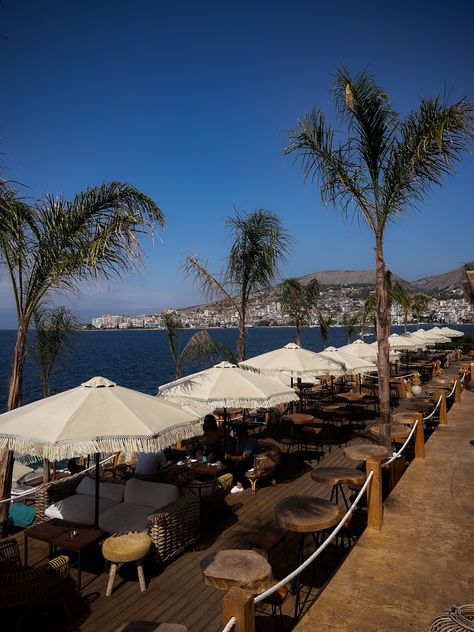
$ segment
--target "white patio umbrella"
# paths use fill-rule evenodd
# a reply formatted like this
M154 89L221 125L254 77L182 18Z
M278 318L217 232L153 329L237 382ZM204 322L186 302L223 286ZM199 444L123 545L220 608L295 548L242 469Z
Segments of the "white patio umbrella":
M416 336L421 339L426 340L427 344L433 344L449 342L449 338L442 333L427 331L421 328L411 333L411 335Z
M155 451L165 448L178 441L202 434L202 428L198 416L171 403L159 400L155 397L122 387L103 377L95 377L78 387L29 404L0 415L0 448L6 448L24 453L41 456L50 460L59 460L92 453L96 453L96 524L98 514L99 452L132 451Z
M447 334L450 337L460 337L464 336L464 333L462 332L445 326L445 327L440 328L440 330L443 334Z
M425 331L430 335L440 335L445 337L450 340L454 337L452 335L447 333L446 331L443 331L438 327L437 326Z
M404 350L417 349L426 346L426 342L414 338L407 334L391 334L389 337L389 345L391 350ZM371 344L377 349L377 341Z
M275 378L258 375L250 371L246 371L228 362L223 362L203 371L184 377L159 387L158 400L164 399L178 404L191 406L196 410L200 409L207 411L217 408L229 408L233 407L252 408L257 407L270 408L278 404L288 403L299 399L294 390L286 386L279 380Z
M320 354L327 358L344 364L346 369L345 373L355 373L359 374L368 371L377 371L377 366L369 360L358 357L331 346L326 348L322 353Z
M330 374L333 375L341 375L346 372L346 368L343 362L329 358L320 353L313 352L302 348L294 343L289 343L282 348L274 350L246 360L239 363L240 367L266 375L274 376L282 373L294 377L314 376Z
M362 340L359 339L349 344L345 345L338 348L340 352L349 353L357 357L375 362L377 361L377 347L366 343Z

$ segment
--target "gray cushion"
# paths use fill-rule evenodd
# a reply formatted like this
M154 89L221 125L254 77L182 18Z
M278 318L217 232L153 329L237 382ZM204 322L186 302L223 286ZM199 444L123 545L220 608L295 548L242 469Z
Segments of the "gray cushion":
M160 508L172 502L177 499L179 494L178 489L175 485L153 482L144 481L133 478L127 481L125 486L124 503L129 504L152 507L154 509Z
M123 501L124 497L125 486L123 484L115 483L100 482L99 487L99 496L113 501L118 503ZM76 493L95 497L95 479L88 476L85 476L76 488Z
M99 519L99 528L108 533L116 533L130 531L141 531L146 532L148 527L147 516L155 510L152 507L126 503L121 503L100 514Z
M94 524L95 510L95 496L83 494L74 494L51 505L46 509L45 514L48 518L57 518L73 522L74 523L84 525L90 525ZM110 499L99 497L99 514L117 505L118 504Z

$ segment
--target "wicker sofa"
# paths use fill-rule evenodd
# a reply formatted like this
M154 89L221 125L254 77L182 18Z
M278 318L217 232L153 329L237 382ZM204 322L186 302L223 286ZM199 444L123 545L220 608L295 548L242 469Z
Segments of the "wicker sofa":
M173 500L160 508L146 512L143 527L151 537L152 545L150 556L153 561L164 564L194 544L199 539L200 521L200 510L199 499L187 489L177 490ZM51 516L51 506L61 507L61 501L75 496L77 488L85 482L86 475L82 472L63 479L44 484L36 491L36 515L37 523L46 522ZM111 503L107 498L104 502L106 511L102 512L101 505L99 512L99 528L103 522L107 525L103 530L111 533L123 530L123 519L128 515L127 506L131 511L137 508L124 502ZM121 481L113 481L106 479L100 483L116 486L136 485L147 486L147 493L154 485L158 491L158 484L131 479L125 483ZM115 511L118 515L115 527L110 515ZM127 500L127 492L125 488L124 500ZM133 493L138 493L134 487ZM141 503L148 506L149 503Z

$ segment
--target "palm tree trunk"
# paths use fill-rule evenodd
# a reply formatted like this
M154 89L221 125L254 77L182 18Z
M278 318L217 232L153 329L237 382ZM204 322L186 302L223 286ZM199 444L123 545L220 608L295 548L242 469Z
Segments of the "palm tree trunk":
M240 311L239 316L239 331L238 350L238 354L239 362L246 360L246 329L245 325L246 315L246 311L244 303L242 302Z
M390 378L389 345L388 339L390 334L390 314L388 302L386 273L383 249L383 241L381 236L376 236L375 256L376 260L376 327L378 346L378 369L380 420L381 429L380 442L389 449L391 448L391 426L390 403Z
M17 408L20 404L22 393L23 376L27 330L27 325L24 321L20 321L18 328L17 339L15 347L8 399L8 411ZM2 453L0 469L0 494L2 499L10 498L11 494L14 455L13 451L5 449ZM8 502L0 504L0 537L5 537L10 503Z
M296 344L299 346L301 346L301 336L300 329L299 325L296 325Z
M404 333L407 333L407 325L408 317L408 313L405 309L404 314Z

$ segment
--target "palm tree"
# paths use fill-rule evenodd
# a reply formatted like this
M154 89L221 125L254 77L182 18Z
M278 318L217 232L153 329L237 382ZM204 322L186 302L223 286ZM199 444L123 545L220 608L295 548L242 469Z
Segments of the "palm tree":
M318 313L318 317L320 325L320 331L321 339L323 343L323 347L325 350L327 343L329 336L330 326L333 324L334 320L333 316L330 314L325 316L320 310Z
M69 347L72 330L79 325L78 319L65 306L53 307L38 305L33 317L35 329L35 335L34 342L30 349L33 358L39 368L43 389L43 397L49 397L50 393L49 380L54 367L57 363L59 353L64 351ZM44 482L50 482L50 464L47 459L43 459Z
M342 325L346 328L347 334L348 344L352 343L352 338L356 330L357 326L360 322L360 315L358 312L352 313L345 312L342 319Z
M422 294L415 294L412 298L412 302L411 307L412 315L419 321L421 317L426 311L430 304L431 300L429 296Z
M397 280L392 289L393 296L393 300L399 305L403 312L404 322L404 328L405 334L407 331L408 318L411 312L412 308L412 295L408 292L403 284L398 281Z
M365 301L360 314L360 320L361 324L360 335L362 340L364 338L365 330L367 326L367 322L369 321L376 324L376 300L375 293L371 292Z
M473 104L464 99L449 105L436 98L422 99L419 107L402 120L392 108L387 94L368 73L362 72L354 77L343 67L337 71L334 87L334 96L339 118L348 126L348 135L341 143L337 142L336 133L328 124L322 112L316 109L298 121L298 128L291 132L291 141L285 152L301 158L305 179L319 178L322 201L326 204L339 205L344 214L354 212L363 218L374 234L375 243L378 365L380 408L381 441L389 446L390 434L389 350L390 318L388 305L386 269L384 254L384 237L386 225L426 198L433 185L441 185L444 175L453 174L455 163L473 138Z
M30 349L33 358L39 368L43 389L43 397L49 397L50 393L50 389L49 384L52 371L57 362L59 353L65 350L69 345L72 332L79 323L78 319L65 306L53 307L39 305L34 314L33 318L35 329L35 337L34 342Z
M283 281L280 286L280 298L282 309L289 317L289 322L296 327L296 344L301 346L301 328L310 325L312 321L312 312L316 306L320 291L320 287L317 279L312 279L308 284L304 285L294 278L290 278Z
M8 398L8 410L19 407L21 400L27 333L35 311L52 290L79 292L81 281L91 278L120 276L140 264L142 252L139 236L156 225L164 226L164 216L153 200L131 185L118 182L112 182L88 189L78 194L70 202L63 197L46 196L41 202L31 205L24 203L4 182L0 189L0 210L2 217L0 224L0 263L4 264L9 276L15 300L18 326ZM0 488L3 498L9 498L14 453L7 451L2 455L0 473ZM8 514L8 502L0 506L0 529L4 527Z
M200 290L210 299L218 297L233 307L238 314L239 322L238 361L246 360L246 320L250 293L260 290L269 289L277 276L279 264L284 261L289 251L291 239L284 229L278 216L266 209L257 209L249 213L236 210L235 216L227 219L227 224L231 231L233 242L228 258L226 269L220 278L210 273L206 267L206 263L194 256L187 256L184 268L187 275L193 275L200 284Z
M235 358L225 345L213 341L207 331L201 331L195 332L181 350L179 336L182 331L182 324L178 317L172 312L167 311L162 316L162 321L167 333L170 351L175 365L175 379L182 377L182 368L187 363L199 360L206 360L212 363L218 359L223 357L230 362L235 363Z

